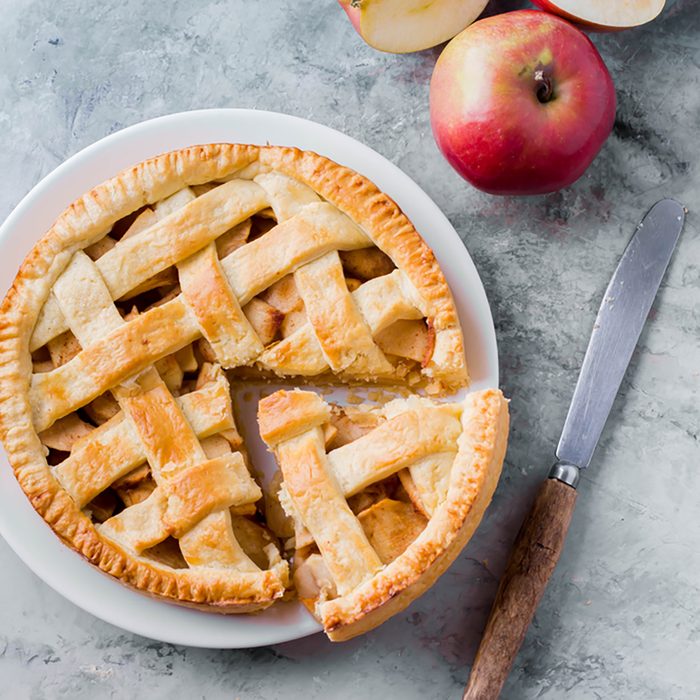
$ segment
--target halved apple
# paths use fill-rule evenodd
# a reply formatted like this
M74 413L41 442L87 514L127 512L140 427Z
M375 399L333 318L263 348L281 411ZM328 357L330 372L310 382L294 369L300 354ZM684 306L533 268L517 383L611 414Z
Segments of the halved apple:
M615 31L642 25L649 22L658 16L665 6L665 0L531 0L542 9L591 28L604 31Z
M371 46L382 51L394 53L405 53L427 49L450 39L472 23L481 13L489 0L337 0L362 38Z

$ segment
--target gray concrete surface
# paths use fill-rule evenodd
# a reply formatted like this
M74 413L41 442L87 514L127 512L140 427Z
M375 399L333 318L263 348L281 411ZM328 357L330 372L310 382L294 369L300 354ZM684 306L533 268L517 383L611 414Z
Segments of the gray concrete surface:
M492 304L500 346L503 388L512 398L512 437L504 474L485 523L461 558L426 596L376 631L344 645L331 645L322 636L253 651L205 651L171 646L132 636L97 620L66 602L30 573L2 540L0 547L0 698L458 698L509 546L536 487L549 466L601 294L638 218L656 199L670 194L690 206L689 221L589 473L584 477L568 545L504 692L505 700L609 699L689 700L700 696L700 453L698 447L698 399L700 319L700 241L697 212L700 183L700 10L695 0L678 0L652 26L627 33L594 37L616 81L620 108L614 133L585 177L565 192L531 199L489 197L468 187L441 158L431 137L427 107L428 81L438 50L405 56L381 55L362 44L335 3L226 0L125 0L113 4L76 0L3 0L0 15L0 220L39 179L71 154L108 133L152 116L193 108L235 106L278 110L320 121L364 141L403 168L437 201L456 227L475 260ZM490 10L513 8L517 3L501 2Z

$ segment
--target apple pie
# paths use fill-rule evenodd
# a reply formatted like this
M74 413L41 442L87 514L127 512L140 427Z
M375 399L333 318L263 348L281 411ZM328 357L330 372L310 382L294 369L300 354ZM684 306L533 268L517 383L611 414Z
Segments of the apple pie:
M506 445L507 404L498 390L471 393L461 402L434 401L469 384L462 335L452 296L434 255L393 201L361 175L316 154L291 148L211 143L167 153L122 172L72 203L26 257L0 311L0 435L17 479L36 510L63 541L109 575L138 590L176 603L231 614L260 610L296 592L334 639L344 639L373 627L424 591L456 556L474 530L496 486ZM272 380L292 385L263 399L259 408L260 434L278 459L279 473L270 485L260 480L237 427L229 383ZM399 385L406 396L374 407L328 405L316 392L293 387L311 383Z

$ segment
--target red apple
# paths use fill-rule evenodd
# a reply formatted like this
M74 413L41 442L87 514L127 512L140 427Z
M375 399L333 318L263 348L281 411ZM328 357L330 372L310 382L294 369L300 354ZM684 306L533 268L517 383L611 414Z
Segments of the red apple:
M433 131L439 147L452 166L475 187L494 194L541 194L558 190L571 184L581 176L596 156L613 126L616 103L614 85L601 57L587 36L566 21L540 11L521 10L477 21L452 40L438 59L430 85L430 108Z
M487 4L487 0L338 0L356 30L369 45L379 50L394 53L403 53L423 50L444 42L453 37L477 18Z
M531 0L537 5L543 9L595 30L604 31L615 31L638 26L649 22L659 15L665 5L665 0L626 0L622 2L614 0Z

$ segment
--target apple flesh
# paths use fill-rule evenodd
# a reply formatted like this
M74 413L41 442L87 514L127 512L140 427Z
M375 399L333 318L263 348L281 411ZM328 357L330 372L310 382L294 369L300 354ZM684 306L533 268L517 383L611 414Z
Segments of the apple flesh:
M430 109L433 131L439 147L452 166L475 187L493 194L540 194L556 191L576 181L590 165L611 131L614 121L616 100L613 82L597 50L585 34L563 19L536 10L520 10L477 21L452 40L437 61L430 85Z
M664 8L666 0L532 0L534 4L543 9L590 28L601 31L615 31L638 26L648 23L657 17Z
M392 53L405 53L427 49L452 38L475 20L481 13L489 0L338 0L356 30L369 45L379 50Z

